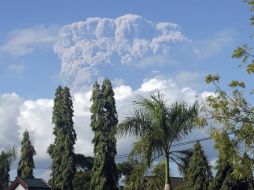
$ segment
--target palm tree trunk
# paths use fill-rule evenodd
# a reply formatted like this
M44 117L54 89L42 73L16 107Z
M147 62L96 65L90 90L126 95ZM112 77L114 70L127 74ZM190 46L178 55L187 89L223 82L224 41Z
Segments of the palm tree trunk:
M170 184L169 169L169 156L167 152L166 154L165 158L166 157L165 172L165 185L164 190L170 190L171 188L170 189Z

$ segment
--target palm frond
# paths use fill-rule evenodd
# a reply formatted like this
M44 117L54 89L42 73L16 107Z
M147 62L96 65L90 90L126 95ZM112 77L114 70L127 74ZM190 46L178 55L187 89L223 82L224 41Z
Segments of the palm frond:
M191 131L196 125L196 123L195 122L198 116L198 104L196 103L189 107L185 101L177 101L169 107L168 112L168 121L167 126L169 126L168 129L167 133L171 135L171 139L174 140L178 140Z
M192 149L185 149L187 150L174 151L170 151L170 159L174 161L177 165L180 172L184 177L186 173L189 166L189 162L192 155Z
M139 109L137 110L135 110L131 117L127 117L123 122L118 125L118 129L117 132L118 136L127 136L142 137L145 132L146 129L150 127L150 121L148 116L143 110Z
M142 162L146 163L147 167L150 167L151 164L154 160L163 155L163 148L162 148L160 143L160 139L154 138L150 134L150 137L147 133L147 135L138 141L134 143L134 145L129 157L129 159L132 159L139 160Z

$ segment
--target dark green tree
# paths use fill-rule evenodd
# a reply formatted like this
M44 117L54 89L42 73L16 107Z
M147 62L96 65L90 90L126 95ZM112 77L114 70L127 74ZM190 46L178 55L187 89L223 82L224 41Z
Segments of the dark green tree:
M219 153L219 157L216 163L216 174L209 187L210 190L223 190L232 189L235 183L235 179L233 175L233 166L231 163L232 159L237 152L236 148L236 142L230 140L229 136L225 133L221 133L217 134L219 132L214 132L213 134L214 138L218 141L215 141L215 148L218 149ZM221 143L223 144L219 144L219 142Z
M75 176L73 182L73 189L76 190L88 190L90 187L91 175L91 171L80 171L82 170L75 172Z
M233 170L233 167L231 163L227 161L220 159L217 161L216 170L217 170L214 178L209 187L209 190L225 190L232 189L234 186L235 182L234 178L232 174Z
M151 176L146 176L145 179L146 179L145 181L146 189L149 190L161 190L163 189L165 184L164 185L165 174L164 169L166 164L164 160L163 160L155 166L151 174Z
M16 150L13 146L13 148L5 151L2 151L0 155L0 188L1 190L7 188L10 180L10 175L9 175L11 164L15 159L16 155Z
M89 189L90 185L91 177L91 173L93 165L93 158L91 157L85 157L84 155L80 154L75 154L75 164L77 172L76 171L75 176L73 182L73 189L76 190L85 190Z
M177 102L168 107L165 101L160 93L157 95L152 95L151 98L143 98L139 101L135 102L137 108L134 113L131 117L127 117L118 127L118 131L119 135L128 135L133 136L139 139L134 145L131 155L132 155L146 164L147 168L152 164L153 160L159 157L163 157L165 160L165 171L164 180L165 190L171 189L170 186L169 161L170 159L176 161L178 156L176 151L171 151L173 141L178 140L189 132L191 131L191 129L197 125L197 123L201 124L201 120L198 119L198 106L196 103L192 106L187 106L186 102ZM145 175L140 173L139 173L139 176ZM147 170L143 170L144 172Z
M194 145L192 156L191 155L189 166L187 170L186 177L185 175L186 190L207 190L208 188L209 182L212 178L212 176L211 169L203 150L201 145L199 141Z
M66 190L73 190L73 181L76 170L75 166L74 155L74 146L76 139L76 134L74 128L74 124L72 119L73 115L73 106L72 101L68 87L58 87L55 94L54 104L53 111L52 122L54 126L53 133L55 135L55 139L54 144L51 144L48 151L52 159L52 184L53 188L57 189Z
M241 160L240 166L241 164L245 169L244 173L248 173L249 174L244 176L250 176L247 178L245 177L240 179L235 176L233 172L234 172L234 164L233 166L232 162L236 161L234 160L236 156L234 155L238 154L237 142L234 140L230 139L228 134L224 133L219 133L218 131L214 131L212 135L215 140L215 147L219 152L219 157L216 163L216 173L209 187L209 190L226 190L231 189L238 190L242 189L242 190L246 189L246 186L249 190L253 189L253 185L252 182L253 176L252 172L251 165L249 162L248 154L244 154L243 158L245 158Z
M92 175L90 187L91 190L113 190L118 189L118 177L117 168L115 163L116 149L116 127L118 122L113 90L111 84L109 80L105 79L103 82L101 89L97 81L94 85L92 94L91 121L91 127L94 133L93 143L94 145L94 163L92 171Z
M145 163L141 162L139 162L135 160L136 161L131 161L131 164L133 168L127 176L126 175L125 185L123 189L126 190L141 190L146 189L146 173L147 167Z
M29 132L26 130L23 134L23 139L21 143L21 157L19 162L18 167L17 173L19 177L26 178L34 178L33 174L33 170L35 167L33 159L33 156L36 155L36 152L33 145L31 143L29 137Z
M75 154L74 159L75 157L74 161L75 159L75 165L77 170L89 171L92 170L93 164L93 157L87 157L82 154Z
M126 183L126 182L133 171L135 167L136 163L135 161L131 162L132 161L124 161L126 162L119 163L117 164L118 174L119 178L124 177L124 180L122 182Z

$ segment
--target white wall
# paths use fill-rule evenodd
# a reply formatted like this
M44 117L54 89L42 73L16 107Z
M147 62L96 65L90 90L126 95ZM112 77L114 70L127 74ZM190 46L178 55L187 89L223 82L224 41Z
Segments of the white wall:
M20 185L19 184L15 190L26 190Z

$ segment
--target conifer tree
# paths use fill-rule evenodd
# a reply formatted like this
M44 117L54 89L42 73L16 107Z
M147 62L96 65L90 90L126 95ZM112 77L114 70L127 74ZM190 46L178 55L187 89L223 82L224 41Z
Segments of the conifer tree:
M74 153L74 146L76 139L76 134L73 126L74 124L72 119L73 115L73 106L70 94L68 87L58 87L55 94L54 104L53 111L52 122L54 125L53 134L55 135L55 139L54 144L50 145L48 152L52 159L52 185L54 189L69 190L73 190L73 181L76 169L75 170Z
M245 189L249 189L249 190L253 189L253 181L252 183L253 176L251 164L249 161L250 160L247 154L245 153L242 155L243 159L240 159L240 163L238 164L242 167L240 169L245 171L240 172L246 174L240 178L236 176L235 177L234 167L233 163L238 161L235 160L235 155L238 154L237 149L238 149L236 141L229 138L228 134L226 132L222 132L214 131L212 134L213 138L216 140L214 145L216 149L217 149L219 153L219 157L216 163L216 174L209 187L209 190L225 190L232 189L236 190L240 189L244 190ZM241 185L249 186L245 188Z
M186 185L187 185L186 189L193 190L207 190L208 188L209 182L212 177L211 170L209 164L199 141L194 145L193 153L190 159L189 167L186 174Z
M26 178L34 178L33 174L33 170L35 167L33 159L33 157L36 153L36 152L33 145L31 143L29 137L29 132L26 130L23 134L23 139L21 143L21 157L19 162L18 167L17 173L19 177Z
M209 190L225 190L232 189L235 184L235 181L232 175L233 169L233 167L231 163L226 160L220 158L218 159L216 167L217 171L215 176L209 187Z
M1 190L7 188L10 180L10 175L9 175L11 163L13 162L16 156L16 149L13 147L12 149L6 150L1 152L0 157L0 188Z
M96 82L93 87L92 100L93 103L91 109L91 127L94 133L93 143L94 145L94 166L93 166L91 182L90 186L90 190L114 190L118 189L117 184L118 180L118 176L117 169L115 162L116 150L116 126L118 122L116 109L114 95L111 84L109 80L105 79L103 82L102 87Z

